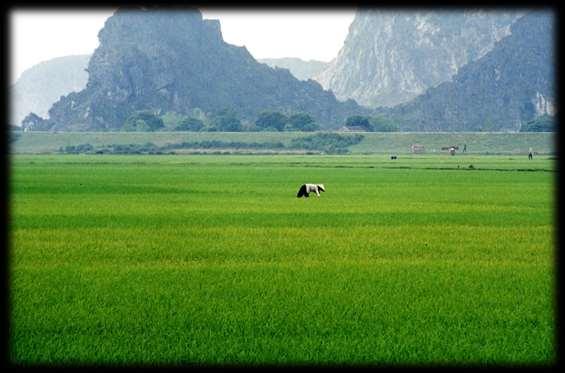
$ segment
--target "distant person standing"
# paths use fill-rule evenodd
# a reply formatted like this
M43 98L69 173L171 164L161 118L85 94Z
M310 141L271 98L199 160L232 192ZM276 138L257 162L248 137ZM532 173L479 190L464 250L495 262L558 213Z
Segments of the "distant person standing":
M531 147L529 149L528 159L531 160L533 159L533 151Z
M464 144L463 149L463 153L466 153L466 144Z

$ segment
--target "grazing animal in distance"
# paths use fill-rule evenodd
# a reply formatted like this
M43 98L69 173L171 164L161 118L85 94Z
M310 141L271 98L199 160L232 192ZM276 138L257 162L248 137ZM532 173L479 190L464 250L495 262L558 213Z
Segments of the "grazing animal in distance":
M297 194L297 198L304 197L309 197L309 193L313 193L312 192L316 193L316 197L320 197L320 192L325 192L325 188L323 184L303 184L299 189L298 193Z

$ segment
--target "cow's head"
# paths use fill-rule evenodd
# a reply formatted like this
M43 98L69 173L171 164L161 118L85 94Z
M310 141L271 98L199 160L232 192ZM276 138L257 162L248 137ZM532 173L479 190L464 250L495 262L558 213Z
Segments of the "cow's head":
M325 188L323 184L319 184L317 185L319 190L320 191L325 192Z

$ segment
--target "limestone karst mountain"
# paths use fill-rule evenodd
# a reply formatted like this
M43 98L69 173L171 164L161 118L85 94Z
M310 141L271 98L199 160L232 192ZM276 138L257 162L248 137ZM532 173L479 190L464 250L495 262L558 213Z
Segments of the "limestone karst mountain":
M336 128L342 125L345 118L351 115L369 113L368 109L361 107L352 101L338 102L332 92L326 91L315 81L299 81L284 69L275 69L256 61L244 47L237 47L224 42L220 30L220 23L215 20L203 20L201 13L196 9L188 8L169 10L157 7L120 9L109 17L99 35L100 45L93 54L88 65L89 79L85 90L62 97L49 111L49 119L54 129L95 130L115 130L120 128L131 113L141 110L160 112L172 111L182 113L197 108L205 112L214 112L228 109L245 119L254 120L261 111L272 110L288 113L305 112L313 116L324 129Z
M154 9L122 9L109 19L99 35L101 43L85 71L90 56L71 56L41 63L25 72L11 91L14 116L19 122L30 110L46 118L48 108L55 102L46 121L31 115L30 121L44 121L40 127L61 130L119 130L131 112L142 110L164 113L170 111L187 114L197 108L204 112L212 113L228 109L235 111L241 118L253 121L261 111L272 110L287 113L306 112L315 117L323 129L337 129L349 115L381 115L393 120L405 131L457 131L494 130L517 131L527 122L545 114L553 115L556 111L553 21L551 13L518 11L494 12L465 11L441 12L374 11L372 16L383 20L376 26L362 11L357 15L344 48L322 75L341 67L348 78L342 88L364 83L354 92L372 95L381 103L387 100L392 107L364 108L351 101L344 103L337 101L332 92L325 91L314 81L305 81L325 66L323 62L292 58L255 60L245 48L229 45L223 41L218 21L202 19L199 11L192 9L176 12ZM361 37L361 30L370 24L380 30L380 43L391 48L378 51L368 37ZM367 57L376 57L383 71L359 70Z
M350 26L349 33L339 54L321 74L314 78L326 88L333 91L338 99L353 99L362 105L371 107L392 106L409 101L429 88L451 79L464 65L481 57L491 50L496 42L509 34L511 24L524 13L517 10L502 11L498 10L482 11L478 10L398 9L381 9L361 8Z
M33 112L40 116L46 117L50 108L59 98L72 92L77 92L85 88L88 80L88 74L86 70L91 54L59 57L37 64L24 72L11 89L12 108L14 115L12 122L19 125L26 115ZM309 80L328 66L326 62L311 60L307 61L297 58L288 58L272 58L258 59L258 62L264 63L272 67L284 68L289 70L293 76L300 80Z
M556 109L555 77L556 53L554 15L548 11L533 11L513 23L511 35L497 42L492 50L478 60L461 68L452 81L443 83L408 103L389 109L383 110L383 114L396 119L404 130L431 131L519 131L525 123L543 115L555 115Z

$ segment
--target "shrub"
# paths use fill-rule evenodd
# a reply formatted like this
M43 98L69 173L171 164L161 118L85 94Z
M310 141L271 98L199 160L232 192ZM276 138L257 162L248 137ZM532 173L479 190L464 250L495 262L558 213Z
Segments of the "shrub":
M80 144L75 146L71 145L59 148L59 152L69 154L78 154L91 153L94 151L94 147L90 144L86 143L87 144Z
M329 154L340 154L347 153L348 151L347 147L359 143L364 137L358 134L352 135L342 135L334 133L321 133L301 138L292 139L290 147L308 150L317 150L325 152Z
M295 114L289 117L284 129L286 131L309 131L309 132L318 130L319 126L314 120L311 116L305 113L298 113L300 114Z

